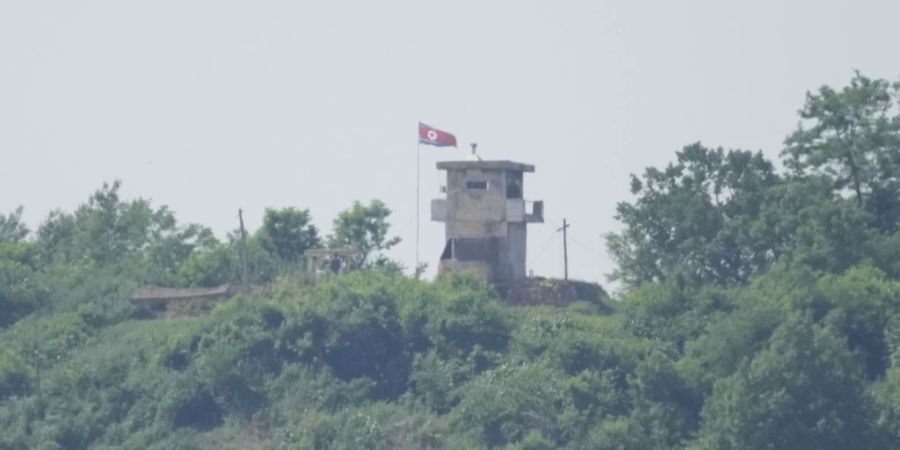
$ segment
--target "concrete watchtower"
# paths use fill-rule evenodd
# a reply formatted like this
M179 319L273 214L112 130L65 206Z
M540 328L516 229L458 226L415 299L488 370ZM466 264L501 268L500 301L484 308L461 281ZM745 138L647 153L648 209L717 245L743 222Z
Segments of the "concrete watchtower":
M526 202L523 197L524 192L523 177L524 172L534 172L534 166L510 161L450 161L437 163L438 170L447 170L446 198L431 200L431 220L445 223L446 240L439 267L439 273L457 270L473 270L495 284L503 284L526 278L526 261L527 223L543 223L543 201Z

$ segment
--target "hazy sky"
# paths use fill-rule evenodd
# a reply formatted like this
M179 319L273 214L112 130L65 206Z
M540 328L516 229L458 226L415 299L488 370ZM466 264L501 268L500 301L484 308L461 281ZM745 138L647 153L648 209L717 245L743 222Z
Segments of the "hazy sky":
M393 210L394 231L405 240L391 253L412 267L415 236L416 123L420 120L456 134L462 145L459 150L422 147L422 256L434 268L443 244L443 225L428 221L428 200L439 195L440 175L433 166L437 160L464 158L473 140L485 159L509 159L537 165L525 182L526 198L545 201L547 223L529 227L529 265L538 275L559 276L562 272L562 243L556 230L564 217L572 223L570 247L571 276L598 281L612 268L600 235L619 228L613 217L616 203L629 199L628 175L647 166L666 164L683 145L700 140L709 145L761 150L776 158L785 135L795 127L805 91L825 84L844 85L855 68L872 77L896 79L900 73L900 1L444 1L246 1L0 0L0 212L24 204L26 221L35 228L53 208L72 210L106 180L122 179L125 197L141 196L171 207L181 221L210 225L220 236L237 225L237 209L242 206L250 229L258 227L265 207L308 207L325 233L336 213L355 201L381 197Z

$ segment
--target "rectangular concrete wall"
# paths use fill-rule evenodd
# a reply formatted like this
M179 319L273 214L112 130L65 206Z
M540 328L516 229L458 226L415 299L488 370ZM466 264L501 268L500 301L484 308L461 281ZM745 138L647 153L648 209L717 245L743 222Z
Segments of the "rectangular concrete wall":
M475 170L464 171L454 170L448 170L446 209L449 219L446 223L447 238L466 237L484 237L488 236L501 237L506 236L506 228L504 224L506 219L505 183L504 172L492 170L479 171ZM467 189L467 182L486 182L488 188L484 190Z
M526 223L508 223L508 234L509 250L506 263L509 268L510 275L512 279L524 279L527 275L526 271L527 243Z

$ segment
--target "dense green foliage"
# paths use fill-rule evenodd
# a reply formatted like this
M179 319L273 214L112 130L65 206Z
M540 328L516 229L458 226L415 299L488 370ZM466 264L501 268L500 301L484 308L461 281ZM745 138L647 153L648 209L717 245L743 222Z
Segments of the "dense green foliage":
M622 291L614 298L562 307L508 307L489 286L462 274L425 282L408 276L382 253L398 241L389 234L390 211L382 202L356 203L340 214L323 240L307 209L267 209L261 228L250 234L244 251L237 231L221 241L204 226L179 224L167 208L118 197L119 184L104 185L73 213L53 211L33 234L21 222L21 209L0 217L0 449L85 449L89 448L456 449L900 449L900 169L900 87L857 74L844 89L824 87L808 95L798 130L787 138L780 171L760 153L688 144L666 168L650 168L632 180L633 201L620 203L617 214L625 227L608 240ZM244 265L256 289L218 304L208 316L149 321L134 315L127 297L137 285L206 286L239 281ZM302 274L302 251L324 243L358 249L357 272L314 282Z
M399 237L388 237L389 227L387 220L392 211L381 201L376 199L371 201L368 206L356 201L351 208L340 213L333 223L333 233L329 238L329 243L335 247L349 247L359 252L353 264L357 269L372 264L383 265L389 263L380 252L389 249L401 241Z

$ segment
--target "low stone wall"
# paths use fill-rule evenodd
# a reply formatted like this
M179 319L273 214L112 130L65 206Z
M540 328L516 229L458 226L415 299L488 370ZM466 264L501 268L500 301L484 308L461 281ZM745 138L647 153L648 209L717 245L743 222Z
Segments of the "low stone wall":
M156 318L165 319L196 316L208 313L217 303L227 299L237 293L237 289L229 284L213 288L173 288L154 286L147 286L139 288L131 295L134 316L142 318Z
M515 305L531 306L536 305L548 305L560 307L564 307L579 301L583 301L600 305L608 296L599 284L581 281L538 278L534 278L513 283L505 287L498 287L498 291L508 304Z

